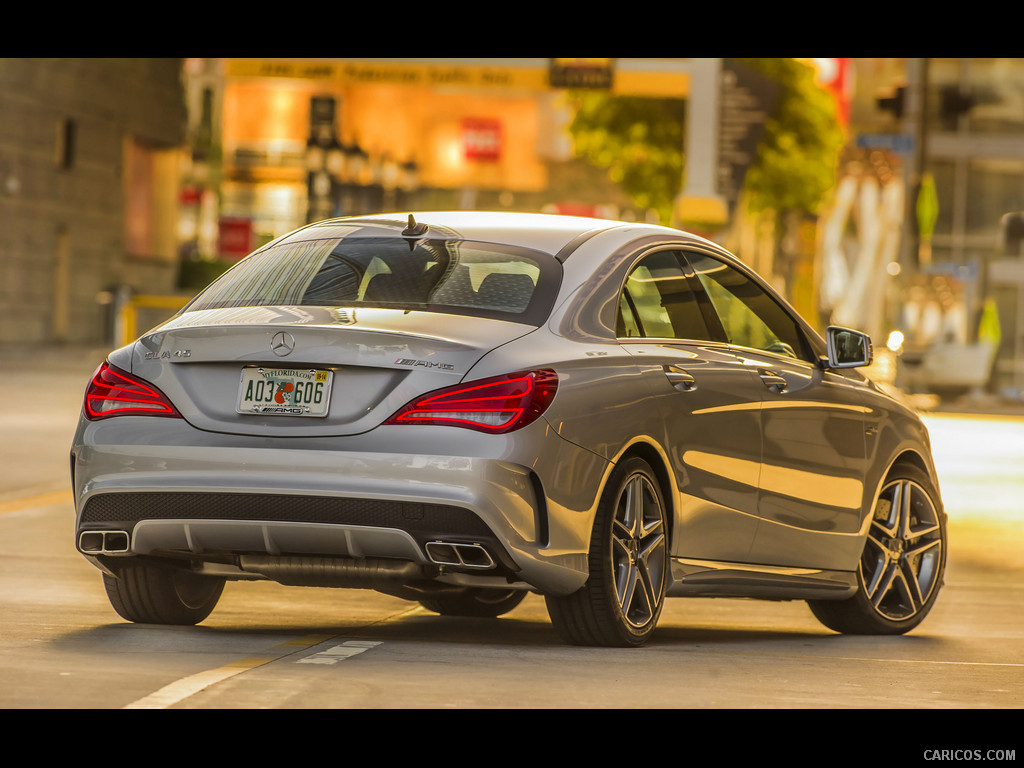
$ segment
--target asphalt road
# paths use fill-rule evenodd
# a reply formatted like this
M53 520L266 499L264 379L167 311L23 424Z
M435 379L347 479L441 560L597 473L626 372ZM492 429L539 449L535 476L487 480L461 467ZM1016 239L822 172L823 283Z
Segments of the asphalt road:
M950 522L950 555L945 588L931 616L915 632L900 638L848 638L823 629L803 604L720 599L670 600L651 644L639 650L572 648L561 643L550 626L542 599L533 595L507 617L493 621L437 617L412 604L371 592L288 588L269 583L230 583L215 613L199 627L177 628L125 624L108 605L97 570L74 551L67 454L85 383L103 353L76 349L3 355L4 379L11 386L33 374L18 403L0 414L0 707L10 709L602 709L879 710L981 711L1024 708L1024 445L1024 418L928 416ZM884 738L917 754L926 748L1015 750L1019 738L1008 724L979 743L961 719L953 728L917 730L910 743L895 724ZM986 759L1007 761L1007 750Z

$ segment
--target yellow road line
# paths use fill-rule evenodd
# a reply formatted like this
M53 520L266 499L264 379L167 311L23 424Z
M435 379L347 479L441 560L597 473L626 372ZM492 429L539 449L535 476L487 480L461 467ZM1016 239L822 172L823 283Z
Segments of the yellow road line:
M70 490L54 492L0 502L0 514L8 513L28 509L69 503L73 503L73 497Z

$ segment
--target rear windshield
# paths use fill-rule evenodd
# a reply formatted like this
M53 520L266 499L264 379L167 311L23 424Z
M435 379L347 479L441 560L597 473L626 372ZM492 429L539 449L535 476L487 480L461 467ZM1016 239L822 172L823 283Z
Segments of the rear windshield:
M286 306L381 307L408 310L421 310L502 319L540 326L549 314L560 281L561 267L553 257L528 250L457 240L422 240L411 243L397 238L347 238L278 244L259 251L231 269L194 299L184 311L269 305Z

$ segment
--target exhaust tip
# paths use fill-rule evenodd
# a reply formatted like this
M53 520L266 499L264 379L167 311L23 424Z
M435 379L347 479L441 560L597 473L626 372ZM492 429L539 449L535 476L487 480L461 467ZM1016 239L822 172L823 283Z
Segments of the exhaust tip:
M488 551L482 545L434 541L426 544L425 549L428 557L434 564L473 569L487 569L495 567L495 562Z
M125 531L85 531L80 534L79 543L79 550L86 554L124 554L129 552L130 544L129 534Z

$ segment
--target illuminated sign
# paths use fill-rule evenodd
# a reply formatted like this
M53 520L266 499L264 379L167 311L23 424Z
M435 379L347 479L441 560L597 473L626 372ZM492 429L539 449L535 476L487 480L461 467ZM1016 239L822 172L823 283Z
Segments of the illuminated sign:
M615 58L550 58L549 76L551 87L561 88L611 89L613 84L614 66Z
M478 88L517 88L540 89L546 86L543 68L491 65L469 65L444 63L388 62L364 62L352 60L305 60L232 58L227 60L227 75L237 77L267 77L330 81L342 85L460 86Z
M465 159L476 161L495 161L500 159L502 150L502 133L500 120L491 118L463 118L462 123L462 137Z
M238 217L221 217L218 223L219 241L219 252L222 257L228 259L240 259L246 256L253 250L254 238L253 223L251 219Z
M690 59L674 59L671 64L636 65L637 60L608 58L551 58L495 60L490 63L421 60L400 61L345 59L288 59L226 58L225 73L232 78L280 78L327 82L341 86L401 85L407 86L529 90L542 91L551 88L593 88L612 89L615 93L686 99L690 89ZM626 67L622 62L633 62Z

